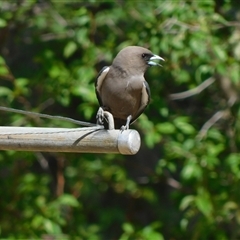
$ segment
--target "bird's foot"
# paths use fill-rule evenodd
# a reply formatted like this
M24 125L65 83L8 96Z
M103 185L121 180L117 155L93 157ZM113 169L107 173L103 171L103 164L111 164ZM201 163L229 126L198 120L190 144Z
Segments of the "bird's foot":
M124 125L120 128L121 132L125 131L123 130L128 130L129 128L130 123L132 119L132 115L129 115L127 118L126 124Z
M101 108L100 106L96 116L98 126L99 125L104 125L105 128L109 130L111 130L115 129L113 116L112 115L110 112L103 110L102 106ZM106 123L108 123L108 126L106 126Z
M121 131L122 133L124 130L128 130L129 128L129 126L127 125L123 125L123 127L122 125L120 129Z
M96 117L98 126L99 125L104 125L104 111L102 107L99 107Z

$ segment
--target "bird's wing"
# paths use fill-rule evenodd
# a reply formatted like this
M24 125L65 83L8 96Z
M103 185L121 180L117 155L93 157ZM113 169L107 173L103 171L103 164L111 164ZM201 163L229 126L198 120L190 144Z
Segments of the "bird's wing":
M137 113L135 118L133 119L132 119L131 123L133 123L143 112L149 103L150 102L151 94L149 86L147 82L145 81L144 80L142 89L141 102L140 107Z
M106 76L109 71L110 67L108 66L106 66L102 68L97 77L95 83L95 89L97 98L100 105L101 106L102 106L102 102L100 94L100 90L103 82Z

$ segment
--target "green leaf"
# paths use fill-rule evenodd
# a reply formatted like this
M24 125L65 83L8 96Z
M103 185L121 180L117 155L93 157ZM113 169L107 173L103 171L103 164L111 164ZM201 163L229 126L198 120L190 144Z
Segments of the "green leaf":
M13 95L12 89L11 91L10 89L6 87L0 86L0 96L5 96L9 97Z
M198 208L206 217L211 218L212 216L213 206L211 202L210 196L209 194L204 188L200 187L199 189L198 187L198 193L195 199L196 205Z
M6 63L5 64L5 60L1 55L0 58L0 65L5 65Z
M202 177L202 168L194 161L196 160L189 160L187 164L183 167L181 174L183 178L187 180L195 178L197 179L201 179Z
M227 57L226 51L224 51L223 47L219 45L213 45L213 50L216 55L217 58L221 61L226 61Z
M145 227L141 230L140 230L138 235L140 235L143 239L150 240L164 240L164 238L162 234L157 230L161 225L159 222L154 222L149 225Z
M214 13L212 16L213 20L222 24L227 25L228 23L228 21L221 15L217 13Z
M148 232L143 231L142 235L141 233L142 238L143 236L145 240L164 240L164 238L162 234L157 232L152 232L146 231Z
M182 210L182 211L191 206L192 202L193 204L195 200L195 196L191 195L187 195L189 196L185 196L182 200L180 204L180 210Z
M75 197L69 194L64 194L60 196L57 200L60 204L69 206L74 207L78 207L79 205L79 203Z
M0 17L0 28L2 28L6 26L7 24L6 20L5 19L1 19Z
M44 219L43 224L45 231L50 234L61 234L62 232L60 226L54 222L49 219Z
M193 126L186 121L186 118L182 118L180 117L175 119L173 120L175 121L173 121L176 127L183 132L183 133L188 135L196 133L195 132L195 130Z
M236 210L240 207L239 206L236 202L230 201L229 201L225 203L223 207L225 210Z
M75 42L71 41L69 42L68 42L64 49L63 53L64 57L69 58L73 53L74 55L74 53L77 49L77 44Z
M231 79L231 81L235 84L239 84L240 80L240 68L239 63L234 63L228 68L230 68L229 71Z
M124 223L122 227L124 232L130 234L134 233L134 229L132 225L129 223Z
M163 122L165 123L160 123L156 125L156 128L160 133L165 134L171 134L175 132L175 127L172 123L168 122Z
M220 143L221 144L216 144L208 143L207 148L207 154L210 156L217 156L222 152L223 152L226 147L225 145Z

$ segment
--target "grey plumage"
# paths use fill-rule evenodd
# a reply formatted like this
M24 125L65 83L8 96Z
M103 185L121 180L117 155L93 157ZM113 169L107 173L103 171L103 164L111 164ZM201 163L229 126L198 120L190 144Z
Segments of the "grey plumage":
M120 51L115 58L111 66L102 68L96 80L95 85L96 94L101 108L105 111L108 111L114 116L115 128L124 130L129 128L129 124L135 121L142 113L150 101L150 89L148 83L145 81L144 74L149 66L160 65L152 60L164 60L164 59L154 54L149 50L145 48L136 46L129 46ZM97 115L97 121L99 124L103 124L103 117L100 110Z

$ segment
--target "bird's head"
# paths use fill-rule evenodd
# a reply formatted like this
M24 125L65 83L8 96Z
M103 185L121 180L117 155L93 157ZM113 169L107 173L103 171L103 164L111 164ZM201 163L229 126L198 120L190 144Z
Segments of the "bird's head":
M121 66L124 70L132 71L145 72L149 66L162 66L157 62L155 62L155 60L159 60L163 61L165 60L161 57L152 53L151 51L145 48L137 46L130 46L121 50L115 58L113 62L113 65L117 66Z

